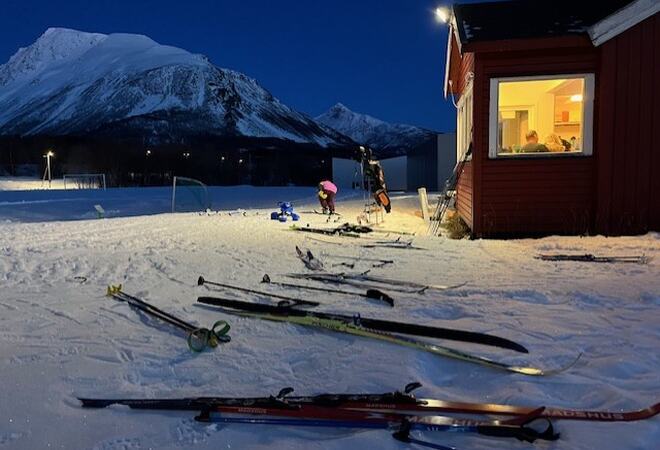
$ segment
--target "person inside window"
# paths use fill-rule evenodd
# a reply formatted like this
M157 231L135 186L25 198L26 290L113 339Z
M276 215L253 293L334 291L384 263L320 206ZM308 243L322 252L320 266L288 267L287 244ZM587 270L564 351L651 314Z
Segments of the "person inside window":
M548 152L549 150L545 145L539 144L539 140L537 132L535 130L531 130L526 133L526 144L522 147L521 152L523 153L527 153Z
M557 134L553 133L546 138L545 147L551 152L562 152L567 151L561 139Z

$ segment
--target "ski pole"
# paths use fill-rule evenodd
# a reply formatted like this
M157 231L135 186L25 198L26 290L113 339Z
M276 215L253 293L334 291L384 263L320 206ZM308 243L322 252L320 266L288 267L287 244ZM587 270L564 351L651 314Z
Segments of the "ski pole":
M160 309L134 296L129 295L122 291L122 285L108 286L106 295L127 303L131 306L180 329L188 333L187 342L190 349L195 352L201 352L207 347L215 348L220 343L225 343L230 341L230 337L226 334L230 331L230 326L225 320L216 321L210 329L196 326Z
M390 307L394 307L394 299L387 294L377 289L368 289L366 293L362 293L331 289L309 286L280 282L276 282L272 281L269 275L265 274L262 279L262 283L275 285L283 287L304 289L314 291L335 293L345 295L358 296L369 299L379 300L387 303Z
M308 306L312 307L319 306L320 302L317 302L293 298L256 290L218 282L206 280L202 275L198 279L198 287L206 284L223 288L236 290L248 293L276 298L282 300L277 305L283 307Z

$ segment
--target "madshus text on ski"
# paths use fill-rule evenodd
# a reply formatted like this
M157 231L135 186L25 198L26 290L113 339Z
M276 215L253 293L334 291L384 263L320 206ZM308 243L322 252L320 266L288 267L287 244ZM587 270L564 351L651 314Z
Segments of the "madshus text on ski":
M242 398L220 397L132 399L110 398L79 398L85 408L103 408L117 403L134 409L193 411L198 422L211 423L388 430L396 440L424 447L445 450L449 448L441 444L412 437L411 431L469 433L486 437L534 442L538 440L556 440L561 436L551 421L568 420L595 422L637 421L649 419L660 413L660 403L637 411L595 411L546 407L546 405L524 406L464 402L416 397L412 393L422 385L412 382L401 391L378 394L322 394L310 396L292 396L293 388L285 388L274 396ZM254 278L262 288L236 285L228 281L209 280L199 275L196 285L200 288L224 293L223 297L199 295L196 304L225 315L293 324L325 332L341 333L380 341L492 369L528 376L552 376L567 371L580 359L581 353L561 367L547 368L510 364L477 354L430 342L429 339L467 343L522 354L530 353L523 344L493 334L368 317L359 312L359 304L346 314L317 311L318 307L331 306L330 297L336 295L349 296L390 308L398 306L392 292L402 296L425 296L428 292L458 289L464 285L428 285L374 275L368 271L355 273L335 273L327 271L324 262L308 249L295 248L296 255L308 272L286 274L287 278L296 279L297 283L275 279L269 275ZM200 327L173 315L138 297L128 294L119 286L109 286L106 295L152 318L166 323L185 335L189 348L197 353L231 344L229 321L220 318L209 328ZM271 286L301 294L305 292L326 293L327 297L315 296L315 300L271 292ZM260 301L244 301L234 297L236 293L255 295Z

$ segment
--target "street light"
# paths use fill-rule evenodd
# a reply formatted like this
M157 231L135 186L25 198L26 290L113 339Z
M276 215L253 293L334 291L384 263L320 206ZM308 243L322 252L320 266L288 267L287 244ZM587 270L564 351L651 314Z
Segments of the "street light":
M435 14L436 20L440 23L446 23L449 21L450 17L451 14L449 9L445 7L439 7L435 9Z
M42 186L44 181L48 178L49 187L50 189L52 184L51 163L51 158L55 156L55 153L51 150L49 149L45 155L42 157L46 158L47 162L46 167L42 181Z
M146 156L150 156L152 154L151 150L147 149L149 150L146 150Z

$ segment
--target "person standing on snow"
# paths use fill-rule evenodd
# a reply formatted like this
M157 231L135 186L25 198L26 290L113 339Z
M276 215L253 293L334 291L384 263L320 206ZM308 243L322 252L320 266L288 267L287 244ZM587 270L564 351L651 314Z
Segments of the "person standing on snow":
M323 209L323 213L326 214L328 213L333 214L335 213L335 199L338 189L335 184L328 180L324 180L319 183L318 188L319 188L318 197L321 205Z

